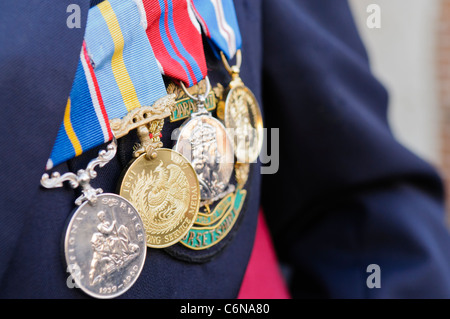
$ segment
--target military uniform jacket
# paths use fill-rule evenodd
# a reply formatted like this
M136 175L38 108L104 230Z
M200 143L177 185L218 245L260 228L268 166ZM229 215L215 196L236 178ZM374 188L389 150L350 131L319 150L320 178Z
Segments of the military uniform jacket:
M269 128L278 128L279 144L274 138L269 152L280 152L268 162L252 164L249 181L246 186L248 195L237 224L221 244L200 253L183 249L149 249L145 266L137 282L120 298L234 298L238 295L254 243L258 210L263 208L279 260L287 271L287 279L292 297L346 298L389 297L450 297L450 239L444 223L443 192L440 178L432 168L397 142L389 128L387 118L388 93L371 73L368 58L353 21L346 1L281 0L277 1L236 0L235 5L243 40L243 62L241 76L261 104L269 140L278 133ZM47 1L3 0L0 4L0 186L0 298L87 298L79 289L69 289L61 251L61 238L77 192L68 187L50 190L43 189L39 183L61 122L77 65L89 7L98 3L78 0ZM131 135L119 140L119 153L112 162L98 171L98 176L91 184L113 193L121 172L129 160L136 136ZM54 168L62 173L83 168L98 153L99 147ZM207 49L208 74L213 83L227 83L227 73ZM77 4L81 7L82 28L69 29L66 25L68 4ZM367 266L377 264L381 270L381 288L369 288ZM164 125L163 142L169 144L170 133L179 123ZM273 174L261 174L261 166L274 168Z

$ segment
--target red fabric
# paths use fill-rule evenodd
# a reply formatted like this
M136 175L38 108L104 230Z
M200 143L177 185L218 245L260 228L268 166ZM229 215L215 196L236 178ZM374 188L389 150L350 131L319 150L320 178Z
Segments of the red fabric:
M187 1L183 1L163 0L164 6L163 11L160 6L160 2L152 0L143 0L147 21L147 28L146 32L156 58L163 69L165 75L171 78L177 82L181 81L188 87L196 84L206 76L207 72L206 62L201 34L194 23L198 24L197 20L189 14ZM172 9L169 16L169 2ZM168 41L165 44L163 40L164 38ZM198 68L197 73L193 70ZM170 24L174 28L169 28ZM163 24L160 22L163 18Z
M290 295L279 268L277 259L264 216L261 210L258 217L256 234L254 246L238 297L238 299L289 299Z

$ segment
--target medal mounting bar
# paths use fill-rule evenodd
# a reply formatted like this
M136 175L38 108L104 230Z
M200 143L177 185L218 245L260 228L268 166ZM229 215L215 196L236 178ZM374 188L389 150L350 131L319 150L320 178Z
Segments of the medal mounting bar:
M196 102L187 95L181 86L176 85L175 83L171 82L167 88L167 94L176 94L176 103L172 109L172 112L170 118L170 122L173 122L185 119L191 116L196 110ZM216 91L215 87L213 92L212 90L206 98L205 105L208 111L213 111L216 107L216 101L218 96ZM206 80L204 79L198 83L186 89L192 95L200 94L198 93L206 90Z
M137 134L140 140L140 145L135 151L133 155L134 157L138 157L142 154L146 153L146 158L150 160L156 158L157 154L156 149L161 148L163 143L160 140L162 127L164 123L164 119L170 116L172 108L175 103L176 94L170 94L159 99L151 106L144 106L134 109L121 119L114 119L110 120L110 125L114 135L117 139L124 136L134 129L137 129Z
M41 185L46 188L54 188L63 186L63 182L68 181L70 185L74 189L81 186L83 194L76 199L75 204L79 206L88 201L90 204L95 205L97 200L97 195L104 192L101 188L94 189L89 182L97 176L95 169L98 166L103 167L113 159L117 151L117 143L115 137L107 147L107 150L100 150L98 157L90 161L86 169L82 169L78 170L77 174L69 172L62 175L58 172L52 173L51 178L46 172L41 179Z

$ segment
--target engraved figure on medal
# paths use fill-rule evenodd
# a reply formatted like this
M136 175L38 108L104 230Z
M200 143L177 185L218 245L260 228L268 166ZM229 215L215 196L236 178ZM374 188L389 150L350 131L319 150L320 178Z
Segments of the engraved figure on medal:
M107 274L111 274L122 269L131 262L139 255L140 249L139 245L131 239L129 228L122 224L118 226L116 218L110 223L107 219L105 211L101 210L97 215L100 222L97 226L98 231L93 234L91 238L91 242L93 253L90 266L89 277L90 285L93 286L103 281Z
M251 147L255 142L257 138L254 127L251 122L249 111L249 107L253 101L248 101L248 95L241 92L240 88L236 88L230 92L228 103L226 103L226 114L229 127L235 128L235 145L236 153L240 155L245 154L248 156L245 162L249 162L250 158L254 158L255 154L246 154L251 152Z
M196 172L199 180L202 205L209 204L221 198L234 191L235 187L229 183L234 167L234 156L233 145L224 126L217 119L213 118L210 114L204 107L204 99L211 87L207 79L207 93L194 97L187 92L191 98L197 101L198 110L175 132L176 142L174 149L182 154L190 161Z
M192 132L189 140L191 145L191 162L200 180L201 198L212 198L216 197L225 191L227 186L220 178L219 174L220 164L223 159L223 157L219 151L216 136L216 130L211 124L200 122L200 125L196 126Z

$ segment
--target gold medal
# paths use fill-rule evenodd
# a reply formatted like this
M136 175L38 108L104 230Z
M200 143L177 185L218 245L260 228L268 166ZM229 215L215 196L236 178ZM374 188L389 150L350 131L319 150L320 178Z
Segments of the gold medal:
M194 222L199 208L199 186L196 174L189 162L181 154L170 149L157 149L155 159L147 159L144 153L130 163L121 181L119 194L134 204L141 216L146 232L147 246L155 248L162 248L170 246L176 243L187 233Z
M147 246L155 248L163 248L168 247L180 241L186 234L194 222L198 212L200 196L200 191L198 179L194 169L187 159L181 154L173 150L163 148L160 139L160 134L166 117L170 116L171 107L174 103L174 94L159 100L151 107L143 107L130 113L121 120L111 120L111 126L117 138L126 134L132 129L137 128L137 133L141 143L140 147L134 151L134 158L125 169L118 186L118 193L132 203L138 211L143 221L146 234Z
M263 142L263 123L259 105L253 93L244 84L239 76L241 61L241 52L239 49L236 56L237 65L230 67L223 53L221 52L223 62L232 79L224 95L226 98L222 100L218 107L217 113L223 120L227 129L232 129L235 155L238 162L243 163L250 163L255 162L261 150Z

